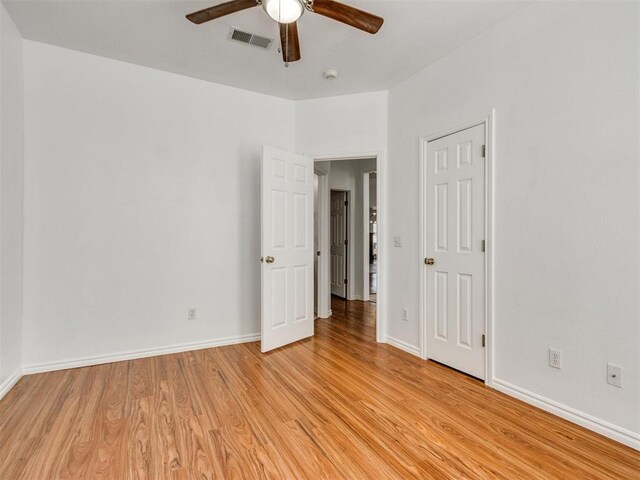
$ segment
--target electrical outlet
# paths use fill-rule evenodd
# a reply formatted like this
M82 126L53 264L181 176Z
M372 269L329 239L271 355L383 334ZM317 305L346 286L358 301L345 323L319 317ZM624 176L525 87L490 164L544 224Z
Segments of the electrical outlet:
M562 368L562 353L561 351L549 348L549 366L560 369Z
M407 308L403 308L401 311L401 317L403 321L408 321L408 310Z
M189 321L193 321L196 320L197 316L197 313L196 308L192 307L188 309L188 319Z
M622 367L609 363L607 365L607 383L614 386L622 388Z

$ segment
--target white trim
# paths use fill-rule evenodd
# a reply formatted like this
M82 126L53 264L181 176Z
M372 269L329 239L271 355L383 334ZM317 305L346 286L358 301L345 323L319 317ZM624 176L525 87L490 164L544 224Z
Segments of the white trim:
M259 334L249 334L223 338L202 342L185 343L168 346L103 355L92 356L70 359L62 361L47 362L25 366L22 371L24 375L74 368L96 365L142 358L190 351L237 344L257 341L261 341L261 335Z
M330 255L327 254L330 250L330 239L328 234L321 234L318 238L318 249L321 253L317 263L318 267L317 278L317 310L318 318L327 318L331 315L330 270ZM314 161L314 172L318 177L318 223L322 224L324 218L329 215L329 204L326 198L329 191L329 183L328 172L319 166Z
M362 227L363 240L362 247L363 269L362 300L368 302L370 293L369 276L369 220L370 199L369 178L370 172L365 172L361 174L362 190L362 216L363 214L361 229Z
M389 251L387 246L388 244L389 232L387 226L387 207L388 203L387 190L387 156L381 152L377 157L376 168L376 188L378 244L377 275L377 286L376 309L377 314L376 331L376 340L381 343L387 334L388 298L388 270Z
M602 420L580 411L522 388L500 379L493 377L493 388L506 394L579 425L637 450L640 450L640 434L631 431Z
M494 299L494 286L493 282L494 258L493 248L495 218L494 199L495 125L495 109L492 109L488 114L468 123L420 137L420 155L419 176L420 180L419 197L419 226L421 250L422 255L419 260L421 264L427 255L426 211L426 178L427 172L425 165L428 143L435 140L478 125L484 125L485 131L485 249L485 333L486 337L485 356L485 377L484 381L487 386L492 386L494 379L493 367L494 363L493 341L494 335L493 307ZM428 360L426 318L426 279L427 271L423 268L420 277L420 357Z
M386 343L394 347L421 358L420 352L420 348L389 336L386 336Z
M494 244L495 208L494 175L496 146L495 139L495 109L492 109L485 119L485 143L486 147L485 172L485 326L486 342L485 365L485 385L492 387L494 379L494 312Z
M371 207L370 182L370 175L377 172L374 169L373 171L363 172L362 177L363 224L362 223L363 233L363 287L362 301L366 301L370 300L370 243L370 211Z
M7 378L0 386L0 400L4 397L23 376L23 369L18 369L14 374Z
M387 195L386 181L387 173L387 158L383 151L345 154L313 154L305 153L304 155L312 158L316 161L351 160L367 159L376 158L377 184L377 205L378 243L379 256L378 261L378 289L376 307L376 342L381 343L386 343L387 319L387 268L388 264L387 237ZM323 265L324 270L329 268L328 256L326 254Z

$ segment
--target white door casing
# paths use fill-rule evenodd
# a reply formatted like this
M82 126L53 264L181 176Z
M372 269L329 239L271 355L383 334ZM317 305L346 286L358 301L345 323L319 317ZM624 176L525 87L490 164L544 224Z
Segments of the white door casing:
M282 151L265 146L263 150L262 169L262 194L261 239L262 250L261 279L262 296L261 305L261 351L265 352L313 335L314 329L313 300L313 160L303 156Z
M347 252L348 247L347 242L348 228L347 223L348 219L347 212L347 192L343 191L332 191L331 196L330 213L331 225L330 229L331 235L330 251L331 255L331 294L347 299L347 284L345 281L347 278Z
M426 161L426 256L433 259L433 265L424 264L427 269L425 291L426 336L428 357L481 379L485 379L485 351L482 338L485 333L485 262L483 249L485 237L485 173L483 151L485 136L485 125L478 125L428 142Z

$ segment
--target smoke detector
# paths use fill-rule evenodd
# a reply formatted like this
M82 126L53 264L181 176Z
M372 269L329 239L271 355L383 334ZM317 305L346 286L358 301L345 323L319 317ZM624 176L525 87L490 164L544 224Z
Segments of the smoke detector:
M334 69L327 69L329 70L324 71L323 75L325 79L330 80L334 80L338 78L338 71Z

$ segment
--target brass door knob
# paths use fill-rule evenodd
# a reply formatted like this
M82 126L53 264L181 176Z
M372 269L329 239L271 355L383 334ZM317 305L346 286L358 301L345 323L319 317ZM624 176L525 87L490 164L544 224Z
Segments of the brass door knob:
M425 258L424 261L425 265L434 265L435 263L435 259L433 258Z
M267 256L265 259L266 263L271 264L273 264L275 262L275 258L271 256Z

